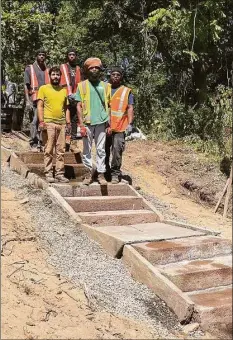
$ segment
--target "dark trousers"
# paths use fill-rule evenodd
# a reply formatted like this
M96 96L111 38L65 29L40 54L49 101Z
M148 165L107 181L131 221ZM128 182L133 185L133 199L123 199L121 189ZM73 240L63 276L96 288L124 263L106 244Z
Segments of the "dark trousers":
M112 132L112 134L106 138L106 142L105 146L106 156L105 160L106 166L106 172L112 176L112 177L116 176L117 177L121 176L121 171L122 159L122 155L125 148L125 133L123 132ZM110 164L110 155L112 152L112 156L111 165Z
M78 123L77 114L77 110L75 105L70 105L69 107L71 119L71 138L72 140L76 140L77 138L77 121Z
M38 130L39 120L38 122L37 107L35 106L33 106L33 115L30 127L30 139L29 144L30 142L31 147L36 147L41 145L42 144L41 140L40 133Z

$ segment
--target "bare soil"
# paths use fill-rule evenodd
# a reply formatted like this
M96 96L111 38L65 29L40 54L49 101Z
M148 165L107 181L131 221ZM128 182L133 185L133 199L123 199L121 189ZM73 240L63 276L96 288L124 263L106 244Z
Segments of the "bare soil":
M2 186L2 251L1 255L2 263L2 295L1 300L2 304L1 331L1 339L128 339L151 339L155 337L149 325L107 312L100 312L93 310L91 303L88 298L88 292L78 288L57 273L46 261L47 253L41 247L33 226L33 222L24 208L25 201L17 200L14 193Z
M225 185L227 178L220 172L218 164L212 162L202 154L198 154L190 148L174 142L170 143L150 141L134 141L132 142L127 142L126 150L124 154L123 165L124 174L129 175L132 179L133 185L139 188L149 199L154 197L169 206L169 215L177 216L184 220L188 223L207 227L217 231L221 231L223 236L232 239L232 221L231 217L232 209L232 200L229 204L228 215L224 221L222 217L224 198L216 215L214 212L214 207ZM161 206L161 212L166 216L166 212Z
M24 207L25 201L19 201L16 197L14 192L2 186L2 310L1 325L2 339L147 339L155 339L153 331L147 324L107 312L100 312L93 309L88 297L88 292L75 286L46 262L48 254L41 246L40 241L37 237L31 217ZM127 143L123 161L123 173L132 178L132 183L149 199L160 204L156 207L168 218L174 217L192 224L205 226L221 232L226 238L232 238L232 230L230 210L227 220L222 220L222 206L217 214L213 214L213 209L226 182L226 178L219 170L217 165L210 162L202 156L178 144L143 141L134 141ZM2 136L2 144L19 151L29 150L28 143L11 136ZM176 338L190 338L181 332L176 332ZM205 334L204 339L212 337Z

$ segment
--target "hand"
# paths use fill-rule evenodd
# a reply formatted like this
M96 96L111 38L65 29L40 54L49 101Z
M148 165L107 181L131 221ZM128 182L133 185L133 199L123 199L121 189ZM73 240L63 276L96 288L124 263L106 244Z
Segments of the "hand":
M66 135L71 135L71 124L69 123L66 124L66 130L65 128L66 132Z
M76 103L75 99L75 95L73 94L69 95L68 94L68 98L70 105L74 105Z
M39 123L39 127L37 128L41 131L44 131L46 128L46 123L43 121Z
M87 135L87 128L84 126L80 126L80 133L82 137L86 137Z
M106 133L107 135L111 135L112 133L112 131L110 127L107 127L106 129Z
M31 101L27 101L26 104L26 110L29 111L33 110L33 103Z
M128 137L132 132L133 128L131 124L130 123L127 127L125 132Z

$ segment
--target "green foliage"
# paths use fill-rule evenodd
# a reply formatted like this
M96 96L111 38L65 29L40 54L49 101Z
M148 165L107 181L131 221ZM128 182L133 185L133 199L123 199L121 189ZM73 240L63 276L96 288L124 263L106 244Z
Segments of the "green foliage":
M189 0L170 1L164 0L71 0L39 0L35 1L19 0L2 0L2 58L4 69L12 81L22 82L24 66L34 60L36 49L41 46L45 47L49 53L48 64L59 64L64 61L67 48L72 45L77 48L80 66L90 56L100 57L106 68L116 64L124 66L126 73L126 81L133 90L136 98L136 123L154 138L163 138L168 139L185 138L191 141L197 140L197 145L208 145L207 149L226 154L230 139L232 87L231 74L233 59L232 37L233 33L233 2L229 0L203 0L199 1Z

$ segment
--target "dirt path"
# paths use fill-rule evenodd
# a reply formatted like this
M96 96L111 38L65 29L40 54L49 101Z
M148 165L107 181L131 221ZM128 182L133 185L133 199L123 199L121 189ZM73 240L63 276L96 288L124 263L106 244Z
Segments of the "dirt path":
M2 312L1 325L2 339L101 339L151 339L155 337L148 325L125 318L116 316L111 313L95 311L87 297L89 292L75 287L58 273L55 272L53 267L49 266L46 261L47 254L41 247L33 226L33 222L24 208L25 201L17 200L14 193L2 186Z
M135 141L133 142L128 142L123 161L123 170L133 177L133 186L139 186L142 191L148 198L155 197L160 200L160 210L166 216L171 218L172 214L184 220L188 223L207 227L217 231L221 231L223 236L232 239L232 221L229 213L228 218L224 221L222 217L222 209L220 209L220 213L214 214L213 209L215 203L225 184L226 179L219 171L216 164L212 164L203 158L205 157L180 146L167 143L144 141ZM195 190L189 190L182 185L186 184L191 182ZM231 207L231 204L229 204L229 211ZM170 208L165 209L166 206Z

